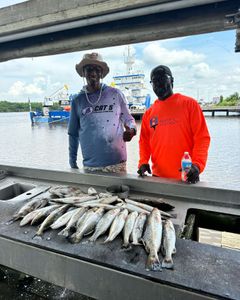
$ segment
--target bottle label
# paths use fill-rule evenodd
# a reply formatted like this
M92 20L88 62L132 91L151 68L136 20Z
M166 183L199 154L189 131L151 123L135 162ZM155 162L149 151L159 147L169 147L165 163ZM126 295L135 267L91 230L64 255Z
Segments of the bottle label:
M192 163L191 161L182 161L182 173L181 175L182 181L186 182L187 180L187 174L189 171L191 167Z

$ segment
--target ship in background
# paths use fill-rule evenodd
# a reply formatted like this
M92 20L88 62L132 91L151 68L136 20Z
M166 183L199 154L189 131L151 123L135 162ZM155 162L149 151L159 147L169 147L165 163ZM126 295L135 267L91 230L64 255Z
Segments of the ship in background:
M30 117L32 124L47 123L51 124L56 123L66 123L69 121L70 113L70 104L72 95L69 96L68 91L68 87L65 83L65 85L59 89L49 96L44 98L43 104L42 106L42 110L38 111L33 111L32 112L30 100L29 103L30 113ZM52 110L53 105L57 102L61 109L57 110Z
M133 66L135 62L135 58L133 53L132 53L129 45L125 54L124 52L124 62L126 66L126 73L122 75L117 75L113 77L114 82L113 83L114 86L122 91L126 98L128 102L129 107L132 114L137 113L144 113L145 110L150 107L151 103L151 99L146 87L145 82L145 73L133 70Z

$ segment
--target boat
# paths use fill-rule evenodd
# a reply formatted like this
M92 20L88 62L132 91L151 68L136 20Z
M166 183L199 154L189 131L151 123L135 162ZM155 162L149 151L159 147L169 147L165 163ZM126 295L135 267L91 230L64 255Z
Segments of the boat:
M48 97L45 97L43 103L42 110L38 110L34 111L31 110L31 104L29 100L30 113L30 117L32 124L48 123L49 124L64 123L68 123L70 115L70 107L71 99L72 95L69 96L68 91L68 87L65 83L65 85L53 93ZM58 102L58 103L61 108L60 110L54 110L50 109L53 107L54 102Z
M239 271L240 251L216 246L198 241L198 227L218 230L239 233L239 220L240 216L239 207L240 189L233 190L229 188L200 182L196 185L188 185L182 182L151 177L143 179L133 175L116 175L96 173L85 173L81 170L48 170L4 165L0 165L1 180L0 185L0 264L81 294L97 299L132 299L145 300L146 298L155 300L160 299L239 299L240 290L239 281ZM51 187L60 185L58 184L75 186L87 191L88 187L93 187L98 191L106 191L106 186L119 185L127 185L130 189L128 197L137 199L148 198L160 201L165 201L175 207L170 213L175 214L173 221L177 235L176 247L177 251L174 257L174 271L165 269L161 272L145 271L145 264L147 255L143 247L139 245L127 251L121 250L122 237L120 236L110 243L102 244L102 239L94 244L86 243L87 238L80 244L72 244L58 234L58 230L49 230L45 232L41 240L33 238L37 227L28 225L20 228L18 220L8 226L7 222L20 207L34 197L39 196ZM188 238L181 238L182 229L187 227L191 215L195 215L195 222L188 234ZM211 239L216 241L217 235Z
M146 109L150 107L151 99L150 95L147 90L145 83L145 76L144 72L140 71L136 71L132 68L135 62L135 58L129 45L125 54L124 52L124 62L126 66L126 73L124 74L117 75L113 77L113 86L114 86L122 91L126 98L131 112L132 114L137 113L143 113Z

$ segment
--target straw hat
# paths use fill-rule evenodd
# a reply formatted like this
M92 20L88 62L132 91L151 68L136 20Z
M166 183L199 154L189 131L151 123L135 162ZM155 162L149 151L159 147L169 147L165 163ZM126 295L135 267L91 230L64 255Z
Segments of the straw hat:
M82 60L75 66L77 72L81 77L85 77L83 70L83 68L87 65L97 65L101 67L103 71L102 79L103 78L109 73L109 68L106 62L104 62L102 56L98 53L89 53L91 54L86 54L84 55Z

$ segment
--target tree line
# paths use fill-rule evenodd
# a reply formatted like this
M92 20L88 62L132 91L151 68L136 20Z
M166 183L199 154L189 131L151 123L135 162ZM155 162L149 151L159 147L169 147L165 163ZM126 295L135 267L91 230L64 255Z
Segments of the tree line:
M30 107L28 102L16 102L0 101L0 112L25 112L30 111ZM218 106L233 106L240 105L240 94L237 92L225 98L222 96L220 96L220 100L218 104L215 105ZM31 110L34 111L38 110L41 111L42 109L42 102L32 102L31 105ZM62 110L62 107L57 103L59 102L54 102L50 109L51 110Z
M14 102L4 101L0 101L0 112L26 112L30 111L30 107L28 102ZM38 110L41 111L42 109L42 102L32 102L31 105L31 110L34 111ZM52 107L51 105L51 110L60 110L62 109L59 105L58 103L54 103Z

